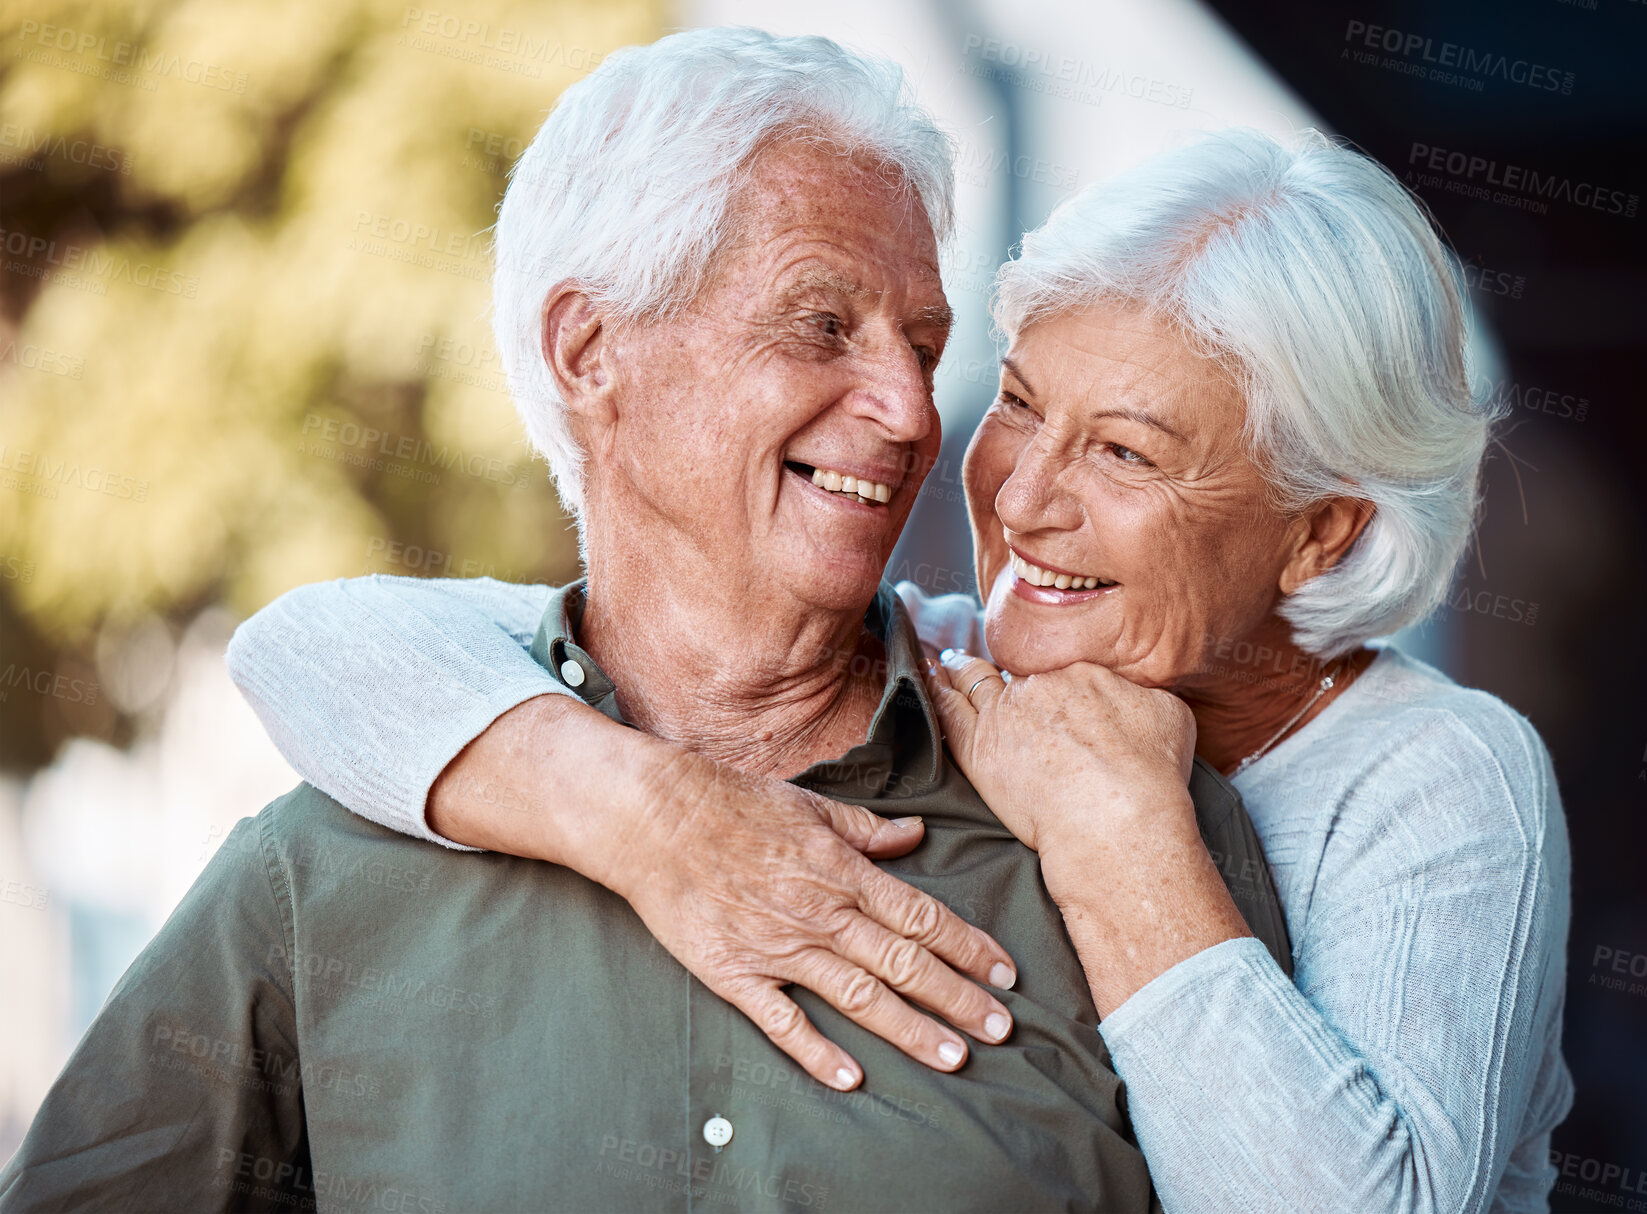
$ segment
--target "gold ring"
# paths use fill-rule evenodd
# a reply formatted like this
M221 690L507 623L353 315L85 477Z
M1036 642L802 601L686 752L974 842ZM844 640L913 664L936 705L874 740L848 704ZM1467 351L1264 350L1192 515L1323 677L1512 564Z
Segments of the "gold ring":
M981 677L976 681L971 686L966 694L969 701L978 684L979 685L990 677L986 675Z

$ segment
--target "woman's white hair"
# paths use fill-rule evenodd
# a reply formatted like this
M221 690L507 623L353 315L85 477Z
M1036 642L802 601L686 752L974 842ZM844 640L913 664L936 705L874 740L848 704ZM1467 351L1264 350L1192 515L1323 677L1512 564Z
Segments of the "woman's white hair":
M1420 620L1442 599L1468 542L1478 505L1479 473L1495 409L1473 402L1465 360L1467 329L1461 277L1422 206L1388 171L1371 159L1311 131L1295 151L1256 131L1232 130L1209 135L1071 197L1023 241L1021 255L1000 269L994 303L995 322L1009 338L1039 319L1105 302L1135 306L1166 321L1229 371L1246 396L1248 445L1283 510L1297 511L1342 494L1372 502L1374 514L1345 558L1286 597L1278 608L1303 650L1327 659Z
M568 428L564 405L547 370L542 347L542 308L555 285L574 280L612 320L635 321L667 318L692 300L707 280L712 260L728 235L728 214L753 156L776 137L810 138L881 163L893 181L917 195L941 246L953 227L953 154L951 140L911 98L897 64L854 53L823 37L779 37L752 29L707 27L613 53L585 79L568 88L512 171L495 231L493 328L514 399L533 445L546 458L564 506L581 516L584 454Z

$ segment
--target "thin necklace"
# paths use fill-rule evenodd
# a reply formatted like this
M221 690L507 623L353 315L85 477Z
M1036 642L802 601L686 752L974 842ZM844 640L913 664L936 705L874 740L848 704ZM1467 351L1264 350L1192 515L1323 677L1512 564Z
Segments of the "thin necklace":
M1335 685L1335 675L1329 674L1322 678L1315 693L1305 703L1277 732L1255 751L1242 760L1230 774L1231 779L1240 774L1272 748L1308 711L1321 697ZM1348 659L1336 674L1341 675L1348 669L1350 663Z

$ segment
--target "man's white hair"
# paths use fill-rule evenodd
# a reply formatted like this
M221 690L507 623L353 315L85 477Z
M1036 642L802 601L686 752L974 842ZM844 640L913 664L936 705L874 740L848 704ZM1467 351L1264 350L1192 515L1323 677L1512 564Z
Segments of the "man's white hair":
M542 345L542 310L555 285L574 280L613 321L665 319L690 302L705 284L715 255L728 235L728 213L754 155L777 137L816 139L846 154L866 156L883 165L889 180L917 196L941 246L953 227L953 154L951 140L912 99L897 64L854 53L823 37L779 37L753 29L708 27L610 54L590 76L568 88L513 169L495 230L493 326L514 399L533 445L546 458L564 506L581 517L584 454L569 429L563 403L548 372Z
M1247 442L1283 510L1300 510L1334 495L1370 500L1376 512L1346 557L1284 599L1279 608L1303 650L1327 659L1423 618L1442 598L1469 539L1478 503L1479 473L1495 410L1472 400L1465 359L1467 328L1461 277L1423 208L1389 172L1373 160L1311 131L1295 151L1255 131L1231 130L1206 136L1070 198L1023 241L1021 255L1000 269L993 307L996 324L1010 338L1035 320L1101 303L1135 305L1175 326L1198 350L1221 361L1245 395Z

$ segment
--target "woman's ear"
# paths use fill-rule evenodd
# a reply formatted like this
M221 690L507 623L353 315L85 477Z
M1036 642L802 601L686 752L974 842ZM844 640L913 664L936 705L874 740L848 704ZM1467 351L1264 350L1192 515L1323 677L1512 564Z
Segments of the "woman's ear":
M1314 506L1300 518L1292 555L1281 571L1278 586L1283 594L1290 595L1306 582L1332 568L1349 550L1374 515L1374 503L1358 498L1341 496L1328 499Z
M555 286L546 299L542 315L541 350L550 375L570 415L588 423L598 424L610 421L613 409L611 368L608 364L608 327L602 314L584 290L572 281Z

